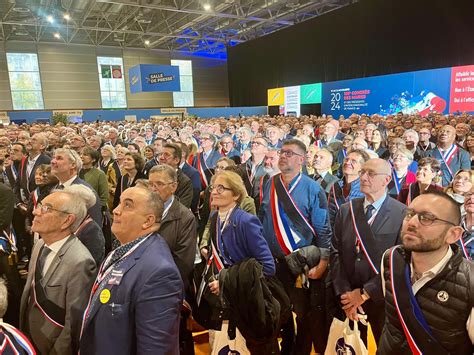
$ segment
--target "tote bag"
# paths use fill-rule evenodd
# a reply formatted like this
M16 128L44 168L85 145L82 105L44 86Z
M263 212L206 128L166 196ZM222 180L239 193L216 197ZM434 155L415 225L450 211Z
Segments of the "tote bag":
M351 329L348 318L344 321L334 318L330 328L327 346L325 351L325 355L368 355L367 349L360 336L360 333L358 329L358 322L355 321L354 330Z

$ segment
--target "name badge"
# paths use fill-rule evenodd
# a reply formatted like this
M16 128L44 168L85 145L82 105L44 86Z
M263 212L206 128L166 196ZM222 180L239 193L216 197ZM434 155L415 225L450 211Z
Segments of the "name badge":
M111 277L108 281L107 284L110 285L118 285L120 284L124 273L123 274L123 270L112 270L111 273Z

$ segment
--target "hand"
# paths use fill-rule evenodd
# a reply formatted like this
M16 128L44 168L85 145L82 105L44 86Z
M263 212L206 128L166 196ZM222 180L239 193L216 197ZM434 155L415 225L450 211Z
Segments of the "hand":
M365 314L365 312L361 306L360 306L356 308L351 308L347 310L344 310L347 318L348 318L353 321L359 321L359 315L364 314Z
M341 302L343 310L348 310L353 309L353 311L356 311L358 307L362 305L364 302L361 295L361 291L360 289L356 289L345 293L341 295Z
M216 280L209 283L209 285L210 291L217 296L219 295L219 282L220 281Z
M207 259L208 255L208 249L206 248L201 248L200 251L203 258Z
M320 279L324 274L327 268L328 262L328 260L323 260L325 259L321 260L319 264L309 270L308 274L308 278L313 279Z

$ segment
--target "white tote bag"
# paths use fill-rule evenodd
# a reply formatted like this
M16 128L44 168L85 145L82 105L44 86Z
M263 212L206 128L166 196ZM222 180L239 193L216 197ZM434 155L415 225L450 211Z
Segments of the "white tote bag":
M325 351L325 355L368 355L367 349L360 336L360 333L358 329L358 322L355 322L354 330L351 330L348 317L344 322L336 318L334 318L330 328L327 346Z
M246 342L245 339L239 331L240 330L236 329L236 336L234 340L230 340L228 336L228 321L223 321L222 326L220 331L216 331L214 337L213 346L211 355L250 355L250 353L246 346Z

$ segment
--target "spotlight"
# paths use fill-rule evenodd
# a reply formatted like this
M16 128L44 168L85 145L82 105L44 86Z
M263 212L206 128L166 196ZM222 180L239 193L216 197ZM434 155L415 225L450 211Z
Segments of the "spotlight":
M54 19L53 16L49 15L47 17L47 21L50 23L54 23Z
M56 32L55 34L54 32L54 36L56 39L60 39L61 37L60 33Z
M211 9L211 5L209 3L205 3L204 5L203 3L203 7L205 11L210 11Z
M69 14L67 13L66 12L63 16L63 18L67 21L69 21L71 18Z
M150 45L150 41L149 40L145 40L144 43L146 46Z

